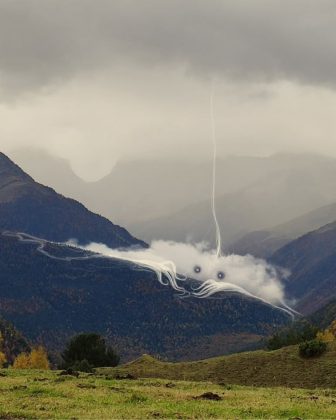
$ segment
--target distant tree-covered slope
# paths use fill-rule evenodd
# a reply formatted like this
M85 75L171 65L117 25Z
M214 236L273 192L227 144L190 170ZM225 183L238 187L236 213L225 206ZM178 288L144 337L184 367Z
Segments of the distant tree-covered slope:
M333 299L325 305L309 316L308 318L313 324L317 325L320 329L324 329L329 327L334 320L336 320L336 299Z
M103 334L115 345L122 356L131 357L144 353L158 354L174 359L188 359L218 355L248 348L263 336L271 333L275 327L288 322L288 317L282 312L260 302L237 295L227 295L222 299L203 299L179 298L173 290L160 284L154 273L139 270L132 264L118 260L108 259L90 259L83 261L69 261L50 259L36 250L36 245L20 242L17 238L0 235L0 314L11 321L30 339L42 341L52 350L62 348L68 338L78 332L93 331ZM66 255L73 250L53 244L48 246L49 252L59 255Z
M70 239L75 239L84 244L91 242L100 242L112 247L146 246L145 243L135 238L125 229L112 223L107 219L91 212L77 201L59 195L52 189L37 183L2 153L0 153L0 229L20 231L44 238L49 240L61 242Z
M336 222L334 222L307 234L291 242L280 249L270 258L272 263L286 268L290 270L291 274L286 283L286 288L287 296L297 300L297 308L305 314L312 313L332 299L336 297Z

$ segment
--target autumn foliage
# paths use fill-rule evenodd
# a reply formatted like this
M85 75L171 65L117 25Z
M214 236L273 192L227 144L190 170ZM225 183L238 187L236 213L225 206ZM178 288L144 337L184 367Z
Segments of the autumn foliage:
M317 339L326 343L334 341L336 338L336 320L334 320L331 324L326 330L318 332L316 337Z
M50 365L47 354L46 350L41 346L35 348L29 353L20 353L16 358L13 365L13 368L18 369L41 369L45 370L50 369Z

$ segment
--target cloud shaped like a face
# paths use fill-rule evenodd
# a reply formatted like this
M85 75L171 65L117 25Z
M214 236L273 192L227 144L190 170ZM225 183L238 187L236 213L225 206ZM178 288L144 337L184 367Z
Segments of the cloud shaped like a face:
M273 267L262 260L249 255L245 256L233 255L218 257L214 251L208 250L205 244L191 244L161 241L152 241L151 247L147 250L119 250L111 249L101 244L90 244L86 249L111 257L125 259L139 264L147 268L151 268L155 271L165 272L170 270L185 277L195 279L199 284L198 297L207 297L222 291L234 291L256 297L275 305L282 305L284 301L284 294L283 287L278 278L278 273Z

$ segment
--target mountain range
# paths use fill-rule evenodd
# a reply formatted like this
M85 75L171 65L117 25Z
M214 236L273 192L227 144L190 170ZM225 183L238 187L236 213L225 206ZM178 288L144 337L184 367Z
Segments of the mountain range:
M254 231L248 233L226 247L226 251L236 253L243 255L251 253L256 256L264 258L270 257L273 253L288 243L310 231L315 230L336 220L336 202L328 205L320 207L293 219L287 222L266 230Z
M125 229L90 211L77 201L67 198L36 182L5 155L0 154L0 271L0 315L9 320L33 342L41 342L53 349L60 349L68 338L75 333L89 330L101 332L123 352L125 359L147 352L178 360L185 359L194 359L253 348L277 327L290 321L284 313L259 302L236 294L226 294L218 299L199 300L194 298L180 299L173 290L160 284L153 272L139 271L135 265L125 261L109 259L68 260L69 255L88 255L83 251L58 244L74 237L83 245L92 241L103 243L111 247L147 247L146 243L134 237ZM333 216L334 204L315 210L277 227L278 237L286 238L284 247L279 241L276 252L269 252L268 261L291 272L285 282L286 297L301 313L308 314L327 305L336 295L335 279L336 267L336 221L307 233L302 231ZM50 253L62 259L49 258L39 251L36 243L20 241L14 232L24 232L47 240L46 245ZM259 231L260 237L255 242L262 242L263 231ZM5 231L13 231L12 237ZM255 192L247 193L256 196Z
M332 210L336 206L332 205L310 213L305 217L297 219L298 225L293 221L279 228L278 233L282 228L282 233L287 232L286 239L281 247L281 236L268 236L263 232L256 232L250 234L259 251L259 256L267 256L267 260L273 265L288 271L289 275L284 279L285 293L292 306L303 315L309 315L318 310L324 311L324 307L336 298L336 220L299 236L307 220L318 224L317 220L325 220L324 216L332 217ZM336 313L333 304L328 311L332 314L328 316L329 321ZM251 241L247 246L248 253L253 253L254 248ZM299 235L292 241L289 237ZM273 252L276 243L278 248ZM266 248L268 243L270 249Z
M147 352L175 359L206 357L254 347L277 326L288 322L288 315L260 302L235 294L228 294L221 298L207 300L177 297L175 291L159 283L154 272L141 271L132 263L115 259L68 260L69 256L86 256L88 252L58 244L74 237L83 244L93 241L116 247L125 246L147 246L144 242L136 239L123 228L91 212L78 202L60 195L50 188L36 182L5 155L0 155L0 270L1 274L0 291L0 314L12 323L31 341L44 343L50 350L60 349L68 338L78 332L91 330L101 332L122 351L123 356L127 358ZM46 243L48 251L59 259L50 258L38 251L39 244L31 241L31 236L26 236L26 243L18 238L28 234L52 241ZM26 232L19 236L14 232Z
M290 270L291 274L286 282L286 294L296 301L296 308L304 314L308 314L318 309L327 303L336 296L336 222L334 222L302 236L286 245L277 251L271 256L270 260L273 264L284 267Z
M277 167L278 161L282 162L282 168L277 171L267 172L257 180L253 180L242 188L223 195L219 194L216 201L217 215L222 233L223 243L226 247L251 231L269 230L268 228L282 224L318 207L336 202L336 161L321 158L293 157L281 158L279 157L269 158ZM213 219L208 199L189 205L180 211L168 216L162 217L139 224L130 225L133 231L141 237L148 241L154 238L161 238L179 241L184 241L189 238L195 241L207 241L213 244L215 235ZM286 235L286 231L280 235L280 240ZM218 178L218 184L222 180Z
M32 149L17 151L11 155L38 181L54 187L57 191L81 201L91 209L126 227L137 236L148 242L155 239L207 241L213 244L215 236L210 203L212 167L211 161L165 160L148 160L120 161L104 179L87 183L75 175L67 161L53 157L41 151ZM216 204L225 250L268 256L285 244L305 233L336 220L336 159L313 155L287 155L283 154L266 157L231 157L217 160Z

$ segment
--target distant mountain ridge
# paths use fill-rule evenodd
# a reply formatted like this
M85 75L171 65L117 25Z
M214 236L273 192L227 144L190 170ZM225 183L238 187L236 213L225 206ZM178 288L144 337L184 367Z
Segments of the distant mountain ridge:
M5 230L22 231L46 239L59 242L75 239L81 244L86 244L92 242L101 242L112 248L136 246L147 247L146 243L133 237L126 229L114 224L107 219L91 212L80 203L57 193L52 189L37 183L5 155L0 152L0 229Z
M86 182L80 179L73 172L68 161L50 155L40 150L32 149L12 152L13 159L17 162L40 182L51 186L60 192L75 198L97 212L120 223L128 225L154 219L163 216L169 216L189 204L199 202L210 197L212 169L212 163L210 159L203 161L186 160L185 158L173 160L159 159L149 159L118 162L109 174L98 181L92 182ZM272 165L261 158L239 157L232 157L218 160L218 193L222 194L231 192L259 178L262 172L272 170ZM230 176L239 166L245 169L247 173L236 177Z
M286 282L286 290L287 296L297 300L297 309L305 314L312 313L336 297L336 221L304 235L282 247L271 256L270 262L281 267L285 267L291 271L291 275Z
M218 192L216 200L217 215L222 233L223 246L228 246L251 232L257 231L266 232L274 226L286 223L290 219L297 218L323 205L330 205L336 201L336 160L318 157L290 157L286 158L274 156L267 159L274 164L274 170L265 170L263 175L256 179L252 179L244 187L222 195ZM194 241L207 241L214 245L214 227L209 199L190 204L174 214L131 225L131 229L146 240L162 238L170 240L183 241L190 239ZM274 235L280 246L286 242L286 234L282 235ZM218 176L217 183L222 182Z
M336 202L325 206L320 207L291 220L267 230L249 232L248 234L244 235L226 248L227 252L234 252L243 255L248 254L252 254L259 257L266 258L272 255L277 250L286 244L297 238L322 226L329 224L336 220Z

